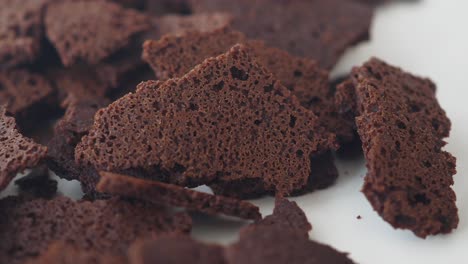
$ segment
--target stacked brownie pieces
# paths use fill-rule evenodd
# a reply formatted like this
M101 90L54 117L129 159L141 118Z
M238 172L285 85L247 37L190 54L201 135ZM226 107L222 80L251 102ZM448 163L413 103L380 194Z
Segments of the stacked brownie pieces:
M359 0L222 1L210 0L6 0L0 11L0 191L4 190L18 173L33 170L15 182L22 190L18 195L0 199L0 263L225 263L354 263L347 254L308 238L313 227L297 204L284 198L331 187L338 176L333 152L358 138L362 143L368 170L362 191L375 210L395 228L410 229L419 237L451 232L459 224L452 177L456 171L455 157L442 150L452 125L435 98L436 87L430 80L414 76L375 58L357 68L338 85L330 80L329 72L347 49L367 39L375 5ZM189 235L192 212L246 222L236 242L228 245L211 244L195 240ZM84 196L76 201L60 195L57 182L49 178L50 170L62 179L80 181ZM257 206L243 199L275 195L275 207L272 214L263 218ZM28 137L46 121L54 125L45 147ZM214 194L191 188L207 185Z

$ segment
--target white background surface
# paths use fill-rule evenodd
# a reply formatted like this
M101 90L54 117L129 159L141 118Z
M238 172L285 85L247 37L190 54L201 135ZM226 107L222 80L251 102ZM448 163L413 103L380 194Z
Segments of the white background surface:
M336 184L328 189L292 199L296 201L304 210L313 226L310 235L311 239L329 244L342 251L348 252L355 262L363 264L446 264L468 264L468 180L467 175L468 166L468 0L423 0L418 3L404 3L390 4L379 8L375 17L371 34L372 40L351 50L347 53L332 74L338 76L349 71L352 66L360 64L372 56L376 56L416 74L429 77L438 85L438 97L441 104L451 119L453 127L446 149L458 158L458 173L455 177L455 190L457 194L460 222L458 229L450 235L430 237L425 240L416 237L409 231L395 230L374 212L362 193L359 192L366 171L363 160L347 161L338 161L340 176ZM195 218L194 236L205 241L228 243L235 240L242 223L200 216ZM79 198L79 184L60 181L59 187L63 193ZM273 205L272 197L252 201L261 207L263 215L271 213ZM9 191L3 192L1 197L14 192L14 186L10 186ZM363 219L357 220L359 214Z

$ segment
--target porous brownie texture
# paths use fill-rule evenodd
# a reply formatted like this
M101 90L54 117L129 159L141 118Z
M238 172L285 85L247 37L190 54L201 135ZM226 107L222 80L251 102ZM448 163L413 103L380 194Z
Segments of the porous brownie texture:
M258 207L248 202L226 197L218 196L192 190L179 186L150 180L146 180L113 173L104 172L100 172L100 180L96 188L99 192L126 197L134 198L163 205L170 205L185 208L189 210L212 214L222 214L230 216L234 216L246 219L257 220L261 218Z
M317 60L321 66L328 69L332 68L347 48L367 39L373 11L371 7L354 1L332 0L310 0L276 1L263 0L255 1L246 0L234 1L202 0L190 0L194 13L222 11L232 13L234 18L233 25L235 29L245 33L250 38L263 40L270 46L280 48L298 56L311 58Z
M189 186L209 183L217 179L230 180L253 179L257 178L263 181L266 189L277 191L281 195L300 189L306 184L310 173L310 157L336 147L335 136L323 128L314 114L301 106L295 97L270 73L251 57L247 47L238 44L225 54L207 60L179 79L172 79L163 83L153 81L140 84L136 93L127 95L96 114L93 128L77 147L75 153L76 160L84 164L91 164L100 170L117 171L135 169L154 178Z
M70 66L77 63L96 64L131 43L132 37L150 27L150 21L144 14L132 9L126 9L115 3L98 0L67 0L63 1L55 1L48 5L45 17L45 22L47 37L55 47L59 54L62 62L66 66Z
M189 216L183 213L172 213L164 208L152 204L126 201L115 198L93 202L83 201L75 202L68 198L59 196L51 200L36 199L31 200L20 197L9 197L0 201L0 232L2 239L0 246L0 259L6 263L23 263L46 252L49 245L57 241L65 241L81 250L94 250L104 254L122 255L137 238L171 232L188 232L191 227L191 220Z
M3 0L0 12L0 68L17 66L23 64L33 63L40 55L41 43L43 36L43 13L45 5L45 0Z
M37 144L32 140L22 135L18 130L16 124L15 119L6 115L6 110L4 106L0 106L0 191L7 187L11 180L15 177L17 173L23 172L26 168L32 168L40 164L45 158L47 151L47 147Z
M442 139L450 134L450 122L435 96L435 86L430 80L414 76L373 57L362 66L354 69L351 78L339 88L340 101L345 103L344 109L351 109L354 103L346 103L354 98L357 129L362 142L368 170L362 190L376 211L395 228L409 229L420 237L450 232L459 225L455 194L451 187L456 169L456 158L441 149L446 144Z

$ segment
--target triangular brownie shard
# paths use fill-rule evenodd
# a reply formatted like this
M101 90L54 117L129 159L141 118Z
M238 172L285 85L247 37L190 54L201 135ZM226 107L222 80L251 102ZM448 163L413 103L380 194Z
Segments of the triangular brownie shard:
M308 233L311 227L304 213L296 204L285 199L277 199L273 214L256 223L251 224L241 230L239 241L229 246L225 250L225 255L227 263L233 264L240 263L276 263L280 264L287 263L317 263L350 264L355 263L347 257L347 254L342 253L331 247L309 240Z
M127 95L96 114L93 128L77 147L75 153L76 160L84 164L91 164L101 170L112 171L135 171L161 180L194 186L220 179L224 180L259 179L263 181L266 189L285 195L306 185L311 170L310 163L311 157L336 146L334 135L321 127L315 115L301 106L295 97L249 55L248 48L238 44L225 54L206 60L183 77L162 82L148 82L140 84L136 93Z
M226 197L218 196L187 189L183 187L175 185L149 180L138 179L134 177L105 172L100 172L101 177L96 188L99 192L133 198L164 205L171 205L177 207L182 207L191 210L198 211L210 214L223 214L248 219L257 220L261 218L258 207L248 202Z
M207 244L197 241L186 235L174 234L167 234L156 238L138 241L131 246L128 253L129 263L140 263L144 264L157 263L181 263L204 264L222 264L226 263L224 259L224 249L221 245Z
M441 149L445 144L443 138L449 135L450 122L435 98L435 86L430 80L417 77L376 59L372 59L360 67L355 68L350 79L339 88L340 100L345 105L344 110L354 106L358 131L362 142L368 170L363 189L364 193L376 211L395 228L411 229L419 238L442 233L448 233L458 225L458 217L455 192L450 188L454 184L452 176L456 173L456 161L454 157ZM348 102L355 99L355 103Z
M123 8L117 4L105 1L97 0L66 0L53 2L48 6L45 18L45 23L47 36L57 50L64 65L69 66L81 62L89 64L95 64L108 57L116 51L129 45L132 37L150 27L150 23L147 17L135 10Z
M0 235L2 239L0 245L0 258L2 262L14 264L21 263L45 253L49 245L58 241L65 241L80 250L95 250L103 254L111 254L117 256L123 255L131 244L137 239L143 236L152 236L166 233L190 231L191 223L190 217L184 213L173 213L165 208L148 203L132 202L114 198L92 202L84 201L75 202L68 198L59 196L51 200L36 199L32 200L19 197L10 197L0 200Z
M268 227L275 226L280 227L284 230L293 230L294 232L303 233L303 238L307 238L310 236L308 234L312 227L307 218L304 212L296 203L297 202L292 202L284 198L277 198L275 201L275 205L274 209L273 214L269 215L265 217L261 220L242 229L241 234L247 233L254 229L258 227Z
M252 1L248 0L230 1L208 0L190 0L194 13L219 11L232 13L234 17L233 27L244 33L250 38L263 40L270 46L280 48L298 56L311 58L317 60L321 66L328 69L332 68L347 48L367 39L372 16L372 8L354 1L332 0L310 0L276 1L264 0Z
M47 148L36 143L31 139L25 137L18 131L14 118L7 116L5 107L0 105L0 191L3 190L16 175L16 174L21 172L28 168L32 168L40 164L46 156Z
M0 68L6 67L10 67L33 62L39 57L43 32L42 27L43 11L45 4L45 0L2 0L0 11Z

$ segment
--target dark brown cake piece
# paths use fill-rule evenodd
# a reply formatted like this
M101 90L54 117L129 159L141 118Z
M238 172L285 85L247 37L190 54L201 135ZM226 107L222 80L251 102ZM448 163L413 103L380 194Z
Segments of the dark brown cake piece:
M118 199L102 200L94 202L81 201L76 202L64 197L57 197L51 200L44 200L40 199L30 200L19 197L10 197L0 201L0 235L2 239L0 245L0 259L5 263L23 263L28 260L43 254L51 244L57 241L65 241L80 250L94 250L104 254L123 255L131 244L138 238L171 232L186 232L190 230L191 220L189 216L183 213L172 213L161 207L147 203L130 202Z
M396 228L411 229L417 236L424 237L441 233L448 233L458 225L458 218L455 194L451 188L453 184L453 176L456 172L456 159L441 148L446 144L442 139L450 134L450 122L435 98L435 86L430 80L417 77L376 59L372 59L361 67L355 68L351 78L340 89L343 98L355 98L356 123L363 147L368 169L363 191L375 210L388 222Z
M0 68L7 67L11 67L27 63L31 63L39 57L43 35L42 18L43 20L43 11L45 4L45 0L3 0L0 10Z
M29 264L48 264L52 263L57 264L128 264L127 258L124 256L118 256L111 254L104 254L100 252L93 250L84 250L65 242L62 241L51 244L45 252L39 257L27 262Z
M47 148L36 143L32 140L23 136L18 130L16 126L15 119L6 115L6 110L4 106L0 106L0 191L3 190L16 175L16 174L21 172L28 168L32 168L40 164L40 163L45 157L47 152Z
M0 105L6 106L7 111L13 115L21 121L29 116L34 112L41 111L42 107L52 104L54 95L54 90L50 83L42 76L24 69L18 69L14 70L10 70L0 71Z
M185 235L171 234L160 236L154 239L150 239L138 241L132 245L129 251L129 262L133 264L171 263L177 264L180 263L205 264L222 264L226 263L223 256L224 248L219 245L201 243Z
M261 218L258 207L248 202L226 197L213 195L192 190L182 187L156 181L140 179L123 175L105 172L100 172L100 180L96 188L99 192L142 200L159 204L185 208L189 210L197 211L210 214L223 214L248 219L257 220Z
M274 227L272 226L281 227L284 231L291 230L298 233L302 233L304 238L308 238L310 236L308 234L312 227L307 218L305 214L302 210L296 203L297 202L292 202L284 198L277 198L275 201L275 206L272 214L267 216L261 220L255 223L250 225L243 228L241 232L241 236L245 233L253 231L259 227Z
M252 263L259 264L280 264L289 263L293 264L312 263L343 264L353 264L354 262L348 258L347 253L342 253L331 247L305 238L301 232L292 230L285 231L281 226L272 225L267 227L259 226L243 234L238 242L228 247L225 254L227 263L234 264L248 264Z
M317 60L321 66L328 69L332 68L347 48L362 41L367 39L372 16L372 8L353 1L333 0L306 0L272 1L267 0L253 1L248 0L232 1L206 0L191 0L194 13L220 11L233 13L234 18L233 27L237 30L243 32L250 38L263 40L270 46L280 48L298 56L311 58Z
M188 33L182 36L167 36L157 41L145 41L143 57L153 68L157 77L161 79L172 78L181 76L206 59L223 53L237 43L246 43L258 60L282 82L300 101L302 105L312 110L319 118L322 125L332 132L336 134L341 141L349 141L354 135L354 122L339 115L334 103L334 92L328 82L328 73L318 67L317 63L311 60L292 56L286 52L275 48L266 47L262 42L247 40L243 34L225 27L221 29L203 33L197 32ZM338 175L337 171L333 163L333 156L329 154L312 158L313 166L308 187L304 190L295 190L299 193L325 188L333 184ZM246 198L252 198L264 195L265 191L260 182L248 180L235 183L231 182L219 182L210 185L216 193L233 197Z
M291 202L285 199L277 199L275 203L275 208L273 214L256 223L251 224L241 230L239 241L227 247L225 251L225 256L227 263L233 264L240 263L276 263L280 264L287 263L292 263L296 264L309 263L346 264L354 263L347 256L347 254L339 252L331 247L309 240L308 236L311 226L304 213L295 202Z
M222 179L224 181L248 179L261 179L266 189L282 194L287 194L306 185L311 170L310 165L311 157L336 146L334 136L321 127L315 115L301 106L295 97L249 55L248 48L240 45L234 47L226 54L206 60L180 79L173 79L166 82L148 82L140 84L136 93L127 95L96 114L93 128L77 147L75 153L76 160L84 164L90 164L101 170L112 171L134 171L156 179L184 185L194 186Z
M136 34L149 28L150 24L149 19L144 15L132 9L125 9L117 4L105 1L97 0L67 0L63 1L54 2L48 6L45 18L46 31L49 39L57 50L64 65L69 66L81 62L89 64L96 64L120 49L129 45L132 39Z

